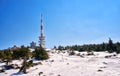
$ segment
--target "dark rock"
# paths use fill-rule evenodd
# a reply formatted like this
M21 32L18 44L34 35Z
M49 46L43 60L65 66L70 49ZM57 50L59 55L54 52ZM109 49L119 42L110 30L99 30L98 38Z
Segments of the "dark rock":
M108 64L105 62L103 62L103 64Z
M39 72L39 75L43 74L43 72Z
M1 73L5 72L5 70L3 69L1 69L0 72Z
M98 72L102 72L104 70L99 69Z
M69 63L66 64L69 65Z

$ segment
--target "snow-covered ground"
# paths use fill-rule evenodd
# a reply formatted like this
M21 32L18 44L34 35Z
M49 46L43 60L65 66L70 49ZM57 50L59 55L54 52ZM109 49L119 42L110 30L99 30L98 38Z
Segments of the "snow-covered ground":
M87 57L86 52L80 52L80 54L85 54L82 57L78 56L69 56L67 52L65 53L58 53L60 54L56 53L52 52L52 54L50 51L49 56L50 54L50 59L43 61L39 61L43 64L42 65L38 65L30 68L30 69L26 70L29 72L26 74L18 73L19 70L13 70L15 69L7 70L3 73L0 73L0 76L39 76L39 75L40 71L42 74L40 76L120 76L120 55L114 56L109 57L111 58L105 58L105 56L113 55L114 54L110 54L106 52L94 52L95 55L88 56ZM23 61L15 61L12 63L18 63L16 64L20 63L19 64ZM4 64L2 63L0 63L0 66ZM36 62L38 61L33 61Z

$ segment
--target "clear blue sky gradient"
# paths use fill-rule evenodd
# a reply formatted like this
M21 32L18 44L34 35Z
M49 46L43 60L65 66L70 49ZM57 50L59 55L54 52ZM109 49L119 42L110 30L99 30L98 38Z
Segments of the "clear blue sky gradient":
M43 16L44 32L46 39L45 37L46 43L46 47L49 48L53 47L54 45L58 46L59 45L69 45L80 44L78 45L87 44L91 44L98 43L107 42L109 37L111 37L114 42L119 41L120 41L120 0L0 0L0 49L4 49L10 47L14 45L20 46L23 45L28 46L31 41L35 41L38 46L38 38L40 34L40 15L42 12Z

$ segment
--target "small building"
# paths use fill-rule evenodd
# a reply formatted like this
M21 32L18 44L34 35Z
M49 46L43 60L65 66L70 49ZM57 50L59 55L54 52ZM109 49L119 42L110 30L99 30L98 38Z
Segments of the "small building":
M35 49L36 47L36 43L32 41L30 44L30 48Z
M15 44L14 46L9 49L13 51L19 49L19 46L18 48Z

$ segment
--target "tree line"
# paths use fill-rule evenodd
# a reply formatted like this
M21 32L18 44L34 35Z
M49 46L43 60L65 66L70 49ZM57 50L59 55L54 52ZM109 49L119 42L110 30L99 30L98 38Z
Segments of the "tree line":
M34 58L40 60L44 60L49 58L49 57L45 49L41 47L42 48L38 47L34 50L36 51L31 52L33 51L30 51L29 47L25 47L23 44L22 46L16 49L12 50L10 48L8 49L0 50L0 60L2 61L6 61L10 62L12 60L23 59L25 56L28 60L30 58Z
M13 66L9 63L13 61L11 60L18 60L22 59L23 60L23 64L22 65L19 69L20 69L19 72L22 72L26 74L26 72L27 74L26 69L33 66L34 65L38 65L33 63L33 59L41 60L45 60L49 58L49 56L44 48L40 47L36 47L35 51L32 52L29 48L30 47L20 46L22 47L11 50L10 48L8 49L0 50L0 62L6 62L6 65L3 67L7 69L9 68L13 68ZM0 72L5 72L5 69L1 69Z
M96 52L103 51L108 51L110 53L117 52L115 53L120 53L120 42L113 43L113 41L110 37L108 43L104 43L104 42L100 44L90 44L80 45L66 46L61 46L61 45L57 47L56 46L53 48L60 50L69 50L67 49L72 50L76 50L80 52L85 51L98 51Z

